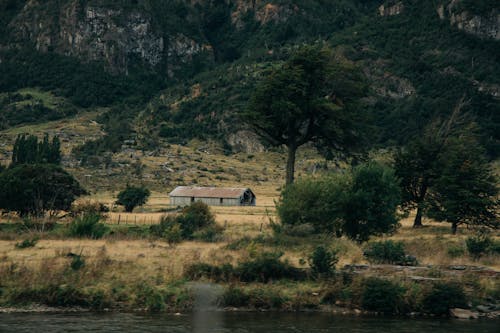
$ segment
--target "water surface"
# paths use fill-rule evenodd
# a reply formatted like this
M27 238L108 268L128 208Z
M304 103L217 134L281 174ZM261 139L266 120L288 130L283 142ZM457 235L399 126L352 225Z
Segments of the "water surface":
M268 332L281 333L287 332L302 333L350 332L361 333L373 333L377 332L390 333L396 332L455 333L500 333L500 320L482 320L468 321L436 319L375 318L334 316L320 313L299 313L295 314L275 313L248 313L202 312L194 314L177 316L173 315L102 314L85 313L71 314L0 314L0 333L49 332L80 332L161 333L185 333L189 332L200 333L264 333Z

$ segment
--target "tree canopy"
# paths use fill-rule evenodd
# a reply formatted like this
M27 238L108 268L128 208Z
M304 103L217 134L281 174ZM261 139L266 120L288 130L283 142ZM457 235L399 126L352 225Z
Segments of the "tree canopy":
M86 192L74 178L59 166L51 164L23 164L11 167L0 173L0 208L11 211L15 211L22 216L43 216L48 211L69 210L73 201L80 195L86 194Z
M361 74L353 65L339 61L328 47L306 46L300 49L285 63L277 69L273 70L257 87L249 103L247 110L242 115L245 122L249 124L262 139L268 143L275 146L286 145L288 152L286 175L287 184L293 183L294 178L295 155L297 148L309 142L340 151L346 151L356 145L359 135L356 131L355 120L355 107L359 98L364 95L366 88Z
M429 216L439 221L449 221L452 225L452 232L455 233L459 225L463 224L474 227L491 227L498 228L500 203L497 197L498 193L496 180L486 159L484 150L479 144L474 137L463 136L450 141L446 151L442 155L438 162L441 168L440 176L436 179L430 194L429 207Z
M313 180L309 179L301 180L285 188L277 205L277 212L282 224L294 226L306 224L311 224L316 233L333 233L339 237L343 235L359 242L367 241L370 236L393 232L398 226L397 206L400 202L400 193L398 181L394 174L393 170L376 163L369 163L356 167L350 174Z
M146 203L150 195L150 191L146 188L142 187L136 187L127 185L127 187L118 194L116 204L125 206L125 212L132 212L136 206L140 206Z
M55 164L60 164L61 160L60 143L59 138L55 135L50 142L48 134L45 135L43 139L39 141L37 136L22 134L17 137L13 147L12 160L12 165L27 164L38 164L42 163Z
M426 213L429 203L429 195L436 180L441 176L442 170L442 157L450 147L450 141L462 135L472 133L476 130L475 126L468 118L467 114L462 113L462 109L466 104L462 98L453 111L446 119L434 119L424 130L419 137L413 138L406 146L402 148L395 154L394 165L396 176L400 179L400 183L402 191L402 208L408 212L414 209L417 209L413 227L422 227L422 217Z

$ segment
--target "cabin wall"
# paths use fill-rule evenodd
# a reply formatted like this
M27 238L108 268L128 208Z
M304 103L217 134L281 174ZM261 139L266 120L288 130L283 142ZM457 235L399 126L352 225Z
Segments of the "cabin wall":
M240 198L222 198L222 203L220 198L195 198L195 201L200 201L210 206L240 206ZM170 205L175 206L189 206L192 202L190 197L170 197Z

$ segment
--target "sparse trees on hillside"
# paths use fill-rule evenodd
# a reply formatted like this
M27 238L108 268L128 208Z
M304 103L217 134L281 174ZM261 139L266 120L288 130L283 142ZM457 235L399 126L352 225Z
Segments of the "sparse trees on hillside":
M350 64L339 62L334 56L333 52L326 47L306 46L297 51L288 61L279 68L273 71L258 85L249 104L247 111L243 113L243 119L268 143L275 146L286 146L288 153L286 171L286 183L291 184L294 180L295 157L297 149L306 143L311 142L340 151L352 149L358 139L354 124L354 112L356 101L364 95L366 86L359 71Z

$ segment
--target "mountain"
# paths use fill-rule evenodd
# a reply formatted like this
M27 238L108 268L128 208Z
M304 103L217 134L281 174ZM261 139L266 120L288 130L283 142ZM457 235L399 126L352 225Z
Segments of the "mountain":
M467 101L466 110L471 113L481 129L483 143L493 159L500 155L500 14L495 0L273 0L119 0L57 0L37 1L0 0L0 82L2 121L4 127L67 117L97 107L105 107L96 119L107 134L75 149L74 154L82 162L110 151L118 152L126 141L133 140L141 149L152 150L166 142L183 144L192 139L214 139L228 151L257 151L263 148L255 137L238 119L238 112L244 108L256 82L271 68L280 64L300 45L307 43L326 43L336 50L339 56L361 67L372 89L364 105L371 121L367 135L375 148L398 145L419 134L430 120L448 115L462 97ZM49 92L66 102L55 105L26 102L27 95L18 92L33 87Z

